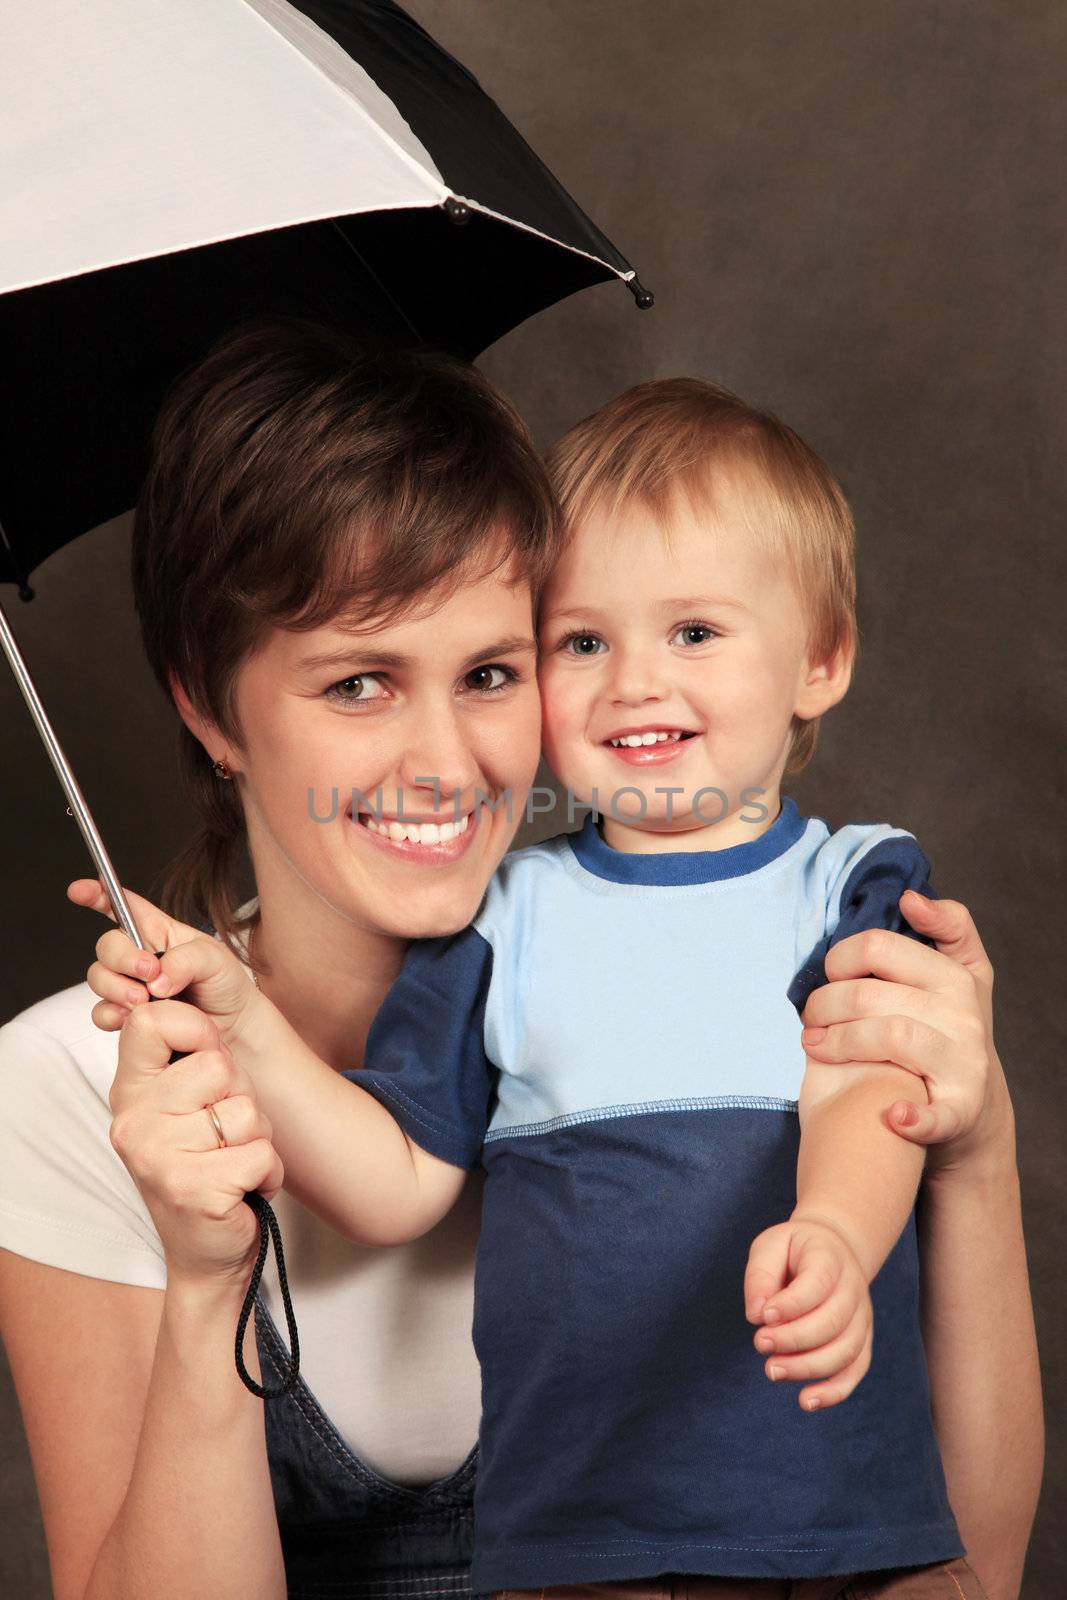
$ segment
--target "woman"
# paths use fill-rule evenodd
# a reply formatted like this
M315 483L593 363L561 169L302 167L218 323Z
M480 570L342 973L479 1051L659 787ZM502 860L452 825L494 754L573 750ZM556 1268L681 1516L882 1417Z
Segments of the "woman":
M558 548L552 499L522 424L476 372L434 357L359 361L332 336L301 329L250 333L230 341L180 383L161 417L135 535L135 591L148 657L183 718L182 757L205 827L172 872L167 903L188 922L206 921L248 955L261 984L315 1050L338 1069L360 1060L368 1026L412 937L449 931L468 922L509 839L536 765L539 737L531 601ZM175 1000L147 1008L140 983L95 1008L97 1022L123 1028L112 1133L129 1173L108 1145L116 1040L88 1028L84 986L42 1002L4 1029L0 1061L0 1319L34 1457L57 1600L362 1596L375 1600L464 1594L479 1385L469 1334L476 1192L423 1241L388 1253L348 1247L281 1195L309 1384L263 1408L234 1377L232 1338L255 1238L244 1190L275 1191L282 1177L266 1120L202 1014ZM893 1059L928 1078L935 1104L904 1136L935 1139L924 1211L930 1360L935 1410L953 1505L992 1600L1016 1593L1041 1447L1008 1097L989 1035L989 968L966 912L945 902L915 910L916 927L941 941L944 953L895 937L874 958L861 938L838 945L805 1020L826 1025L825 1060ZM403 791L404 841L374 833L352 792ZM471 796L472 825L448 839L420 834L443 811L435 785ZM259 1350L245 1342L252 1372L278 1362L277 1338L265 1318ZM1009 1443L1026 1467L993 1497L994 1467ZM240 852L246 839L258 898L240 909ZM82 882L71 897L98 905L98 886ZM162 1074L173 1047L195 1053ZM225 1147L204 1107L214 1103Z

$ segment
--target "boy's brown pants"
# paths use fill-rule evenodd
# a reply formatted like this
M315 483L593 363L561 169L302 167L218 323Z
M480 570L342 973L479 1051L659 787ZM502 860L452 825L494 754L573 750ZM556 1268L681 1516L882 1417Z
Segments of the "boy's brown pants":
M524 1591L501 1591L497 1600L988 1600L979 1579L965 1560L957 1559L931 1566L798 1580L723 1578L667 1575L656 1579L567 1586Z

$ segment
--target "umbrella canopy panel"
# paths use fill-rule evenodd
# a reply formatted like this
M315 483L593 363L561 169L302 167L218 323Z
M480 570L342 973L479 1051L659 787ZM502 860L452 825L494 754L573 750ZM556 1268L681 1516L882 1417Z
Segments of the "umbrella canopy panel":
M227 328L246 318L281 312L337 323L372 345L428 343L471 358L526 317L576 290L611 277L634 278L626 261L567 194L469 73L388 0L94 0L38 0L7 18L0 137L9 177L0 196L0 343L10 419L0 460L0 580L21 581L59 545L129 507L139 491L153 418L168 385ZM466 226L451 221L459 199Z
M594 257L611 272L629 277L629 265L563 190L469 73L390 0L144 0L37 0L5 19L5 89L0 101L0 145L8 154L0 222L0 293L303 221L388 209L438 206L452 196Z

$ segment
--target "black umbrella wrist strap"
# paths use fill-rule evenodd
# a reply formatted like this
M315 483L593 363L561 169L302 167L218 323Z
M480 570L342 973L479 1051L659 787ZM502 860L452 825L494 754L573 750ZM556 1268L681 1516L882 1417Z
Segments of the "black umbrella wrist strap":
M245 1193L244 1199L256 1216L260 1235L258 1251L238 1320L235 1343L235 1359L237 1371L246 1388L261 1399L278 1399L289 1393L299 1377L299 1338L290 1293L279 1224L271 1206L257 1191ZM282 1372L281 1381L277 1386L267 1387L257 1382L247 1370L243 1350L245 1331L254 1311L270 1243L274 1245L280 1288L290 1346L288 1368ZM172 1051L170 1064L182 1059L189 1052ZM156 951L157 959L166 952ZM150 995L150 1002L158 998Z
M270 1203L256 1191L245 1194L245 1200L256 1215L260 1233L260 1244L238 1320L235 1341L235 1358L237 1371L246 1388L261 1399L268 1400L281 1398L290 1392L299 1377L299 1337L289 1288L279 1225ZM283 1369L279 1385L267 1387L256 1381L248 1371L244 1357L244 1337L249 1320L253 1317L269 1246L273 1242L281 1295L287 1327L290 1350L287 1367Z

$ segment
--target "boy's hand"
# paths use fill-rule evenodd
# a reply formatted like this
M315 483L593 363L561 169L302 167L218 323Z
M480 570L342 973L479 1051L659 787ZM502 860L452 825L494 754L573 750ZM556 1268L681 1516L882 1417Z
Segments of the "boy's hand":
M853 1391L870 1367L874 1318L865 1273L850 1244L834 1227L820 1220L797 1217L763 1231L751 1245L744 1283L747 1320L761 1324L753 1343L766 1358L765 1370L771 1381L807 1381L799 1396L800 1406L810 1411L841 1403Z
M151 943L149 952L138 948L126 933L116 928L104 933L96 944L97 961L87 971L87 983L100 1000L91 1013L94 1023L104 1031L119 1031L133 1009L148 1002L150 994L158 999L180 994L212 1018L223 1044L230 1044L239 1034L244 1021L259 995L246 970L224 942L171 918L142 897L124 889L133 917L142 936ZM71 882L66 893L73 902L115 918L109 899L98 880L86 879ZM154 950L164 950L162 961L155 957Z

